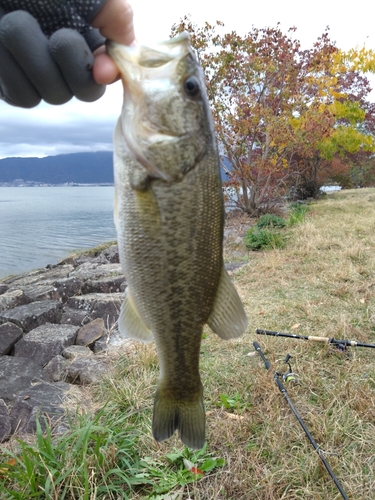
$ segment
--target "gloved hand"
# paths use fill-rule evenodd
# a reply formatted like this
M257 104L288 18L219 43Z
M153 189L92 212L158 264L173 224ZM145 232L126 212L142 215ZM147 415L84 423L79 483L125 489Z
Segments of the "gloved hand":
M31 14L23 10L17 10L7 13L1 6L6 4L0 0L0 98L13 105L28 108L36 106L42 99L51 104L61 104L70 100L72 96L76 96L79 100L90 102L98 99L105 93L105 86L97 84L94 80L92 74L92 69L94 58L92 51L104 43L105 39L100 35L98 31L86 26L83 37L76 29L64 28L53 30L49 24L49 31L44 27L44 33L39 23ZM55 22L57 26L61 25L76 26L75 21Z

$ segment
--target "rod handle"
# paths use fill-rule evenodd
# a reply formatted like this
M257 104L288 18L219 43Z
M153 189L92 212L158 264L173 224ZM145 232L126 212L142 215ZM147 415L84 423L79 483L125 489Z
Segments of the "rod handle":
M331 340L327 337L312 336L308 336L308 340L320 342L329 343L329 340Z
M266 358L261 350L260 346L258 342L254 341L253 344L254 347L261 357L265 365L265 368L268 370L271 366L271 364Z

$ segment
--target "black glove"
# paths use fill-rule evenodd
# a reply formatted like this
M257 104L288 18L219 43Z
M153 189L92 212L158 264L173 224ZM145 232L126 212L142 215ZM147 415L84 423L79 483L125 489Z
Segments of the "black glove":
M104 38L100 36L98 31L86 26L83 37L76 29L68 28L56 29L48 39L48 30L44 26L44 34L37 20L29 13L23 10L18 10L7 13L1 6L0 0L0 97L10 104L27 108L36 106L42 99L51 104L61 104L70 100L72 96L76 96L79 100L90 102L98 99L105 93L105 86L97 84L94 80L92 74L93 56L92 51L105 42ZM63 21L60 25L75 26L76 22Z

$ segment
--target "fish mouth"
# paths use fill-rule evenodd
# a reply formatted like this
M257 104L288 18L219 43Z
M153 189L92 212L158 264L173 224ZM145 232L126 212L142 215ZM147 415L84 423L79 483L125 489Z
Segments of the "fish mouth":
M138 45L130 46L126 46L113 41L108 40L106 43L107 50L109 54L119 67L122 76L126 78L126 72L130 75L130 71L129 67L124 67L125 62L131 65L135 65L141 68L157 68L163 66L176 59L180 59L186 55L191 51L190 44L190 37L187 32L183 32L178 36L169 40L157 43L153 46Z
M148 46L143 45L131 46L125 46L113 41L106 41L107 51L118 67L122 79L124 90L124 101L122 115L122 129L125 142L129 150L137 161L145 168L151 178L158 178L170 183L175 178L159 168L146 157L144 144L152 147L160 143L170 144L184 138L185 134L175 134L170 130L161 131L152 126L152 122L147 125L147 112L145 112L145 94L149 86L157 90L164 91L174 84L178 73L176 69L181 60L192 53L189 34L185 32L174 38ZM146 117L146 120L135 119L135 115Z

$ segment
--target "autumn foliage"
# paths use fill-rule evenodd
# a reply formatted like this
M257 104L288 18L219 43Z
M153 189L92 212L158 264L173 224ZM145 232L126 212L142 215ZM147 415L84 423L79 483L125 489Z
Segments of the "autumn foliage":
M328 182L339 182L346 185L375 183L375 174L371 158L375 148L375 105L366 100L371 89L363 71L375 71L375 56L371 50L341 52L330 39L327 30L317 39L312 48L303 50L300 43L295 37L296 28L291 28L286 35L278 28L253 28L243 37L234 32L224 34L224 25L220 22L199 27L187 17L172 28L172 37L182 31L189 31L193 45L206 74L208 94L212 109L220 150L228 177L226 192L233 198L237 206L251 214L257 215L270 210L279 201L281 196L298 197L316 196L321 186Z

